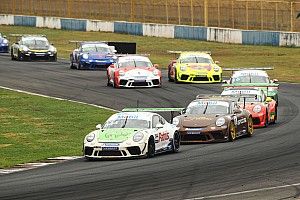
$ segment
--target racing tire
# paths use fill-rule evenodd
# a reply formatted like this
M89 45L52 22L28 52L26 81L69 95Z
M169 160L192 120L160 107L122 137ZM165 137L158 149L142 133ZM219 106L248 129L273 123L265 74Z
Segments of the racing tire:
M179 152L180 145L181 139L180 133L177 131L174 133L172 144L172 152L175 153Z
M253 121L252 117L249 117L247 127L247 136L250 137L253 135L254 128L253 127Z
M171 78L170 71L168 69L168 81L170 82L174 82L174 79Z
M17 60L20 61L24 61L25 59L23 54L18 50L18 55Z
M268 127L269 123L268 117L269 118L268 116L268 112L266 112L265 122L264 123L264 127Z
M82 66L80 62L79 62L77 66L77 70L81 70Z
M147 154L147 158L151 158L155 156L155 142L152 136L151 139L150 137L148 141Z
M174 81L175 83L179 83L178 79L177 78L177 70L175 68L175 74Z
M233 122L230 122L228 130L228 138L230 142L233 142L236 138L237 137L236 128Z
M13 54L13 50L11 48L11 60L15 60L15 58Z
M115 78L113 81L113 86L114 88L118 88L116 82Z
M56 55L52 58L50 58L50 61L55 62L57 61L57 55Z
M107 86L108 86L112 85L110 84L110 80L108 76L107 79Z

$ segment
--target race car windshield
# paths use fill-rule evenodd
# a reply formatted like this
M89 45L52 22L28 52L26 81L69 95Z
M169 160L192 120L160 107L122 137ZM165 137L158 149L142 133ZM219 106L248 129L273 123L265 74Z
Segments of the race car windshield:
M228 114L229 112L229 104L226 102L222 102L208 101L204 102L200 101L201 102L193 102L189 104L186 110L186 114L191 115L212 114Z
M151 67L153 66L151 62L138 60L129 60L131 61L120 62L119 65L120 68L131 67L142 67L146 68Z
M26 39L24 40L23 41L23 45L30 47L28 48L33 47L47 47L49 46L49 42L47 40L43 39Z
M188 57L182 57L180 60L181 63L199 63L212 64L212 60L208 58L197 56L190 56Z
M142 129L146 129L150 128L150 121L139 119L134 119L124 118L126 119L122 119L110 120L105 123L103 127L104 129L111 128L133 128Z
M262 102L262 97L259 95L253 95L249 96L242 96L238 98L238 102L244 102L245 99L245 102L250 102L248 103L253 102Z
M111 54L112 52L110 48L108 47L106 47L102 45L93 44L89 44L87 45L83 45L82 47L82 51L85 52L97 52L105 54Z
M269 83L269 78L265 76L253 76L245 75L247 76L243 76L233 77L232 79L232 83Z

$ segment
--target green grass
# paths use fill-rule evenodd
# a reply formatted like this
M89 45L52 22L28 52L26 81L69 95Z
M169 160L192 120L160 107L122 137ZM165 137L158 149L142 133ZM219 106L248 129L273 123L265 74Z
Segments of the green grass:
M86 105L36 96L0 89L0 168L5 168L13 166L17 164L33 161L43 160L50 157L65 155L82 155L82 143L85 135L94 129L98 123L102 123L114 112Z
M57 48L59 53L59 57L68 58L71 51L75 48L75 44L69 44L68 41L71 40L126 41L137 42L137 49L138 53L143 53L150 54L150 57L153 63L159 64L161 68L166 68L170 60L174 58L174 56L167 53L167 50L208 50L212 51L213 58L221 62L220 65L224 67L274 66L275 70L269 72L271 78L276 78L280 81L293 82L300 82L300 48L275 47L269 46L258 46L246 45L228 44L190 40L171 39L152 37L146 37L112 33L100 32L88 32L70 31L50 29L15 26L0 26L0 30L7 35L11 33L46 34L48 38ZM10 41L14 41L12 37Z

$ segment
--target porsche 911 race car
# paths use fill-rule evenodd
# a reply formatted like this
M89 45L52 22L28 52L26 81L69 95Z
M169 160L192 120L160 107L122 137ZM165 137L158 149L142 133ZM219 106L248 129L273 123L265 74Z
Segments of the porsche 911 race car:
M241 106L250 112L253 120L253 124L254 128L261 127L266 127L271 123L275 123L277 118L277 110L276 101L271 98L266 96L263 90L255 88L229 88L224 90L221 94L223 96L227 96L236 97Z
M140 110L135 108L133 109L124 109L124 111L113 115L105 122L103 126L97 125L97 130L91 132L84 138L83 147L83 151L85 158L89 159L104 158L116 158L139 157L152 157L156 154L170 151L171 152L178 152L180 147L180 136L176 126L169 123L161 116L153 112L148 112L147 109L142 109L145 111L138 111ZM155 111L155 109L150 109L150 111Z
M9 51L9 41L7 40L5 35L2 35L0 32L0 53L8 53Z
M34 60L39 60L56 61L57 59L57 51L55 47L49 43L48 39L43 35L27 35L11 34L11 36L18 37L20 38L18 42L14 43L11 47L11 59L14 60L24 61L25 60L29 61Z
M79 44L79 48L76 48L70 55L70 68L73 69L79 69L86 68L90 69L99 68L106 68L113 63L116 57L114 55L116 51L113 46L109 46L108 44L101 42L89 42L85 41L87 42L80 42Z
M214 62L209 52L200 52L194 51L196 52L174 51L169 51L169 53L180 54L177 60L173 60L168 66L168 75L169 81L175 81L176 83L180 82L199 83L216 83L222 81L222 68L217 65L218 61Z
M253 123L251 114L246 110L241 108L238 103L234 98L215 96L211 97L202 97L197 99L193 101L188 105L184 114L178 116L173 119L173 124L178 126L181 137L181 141L185 143L212 142L229 141L233 141L237 138L243 136L252 136L253 132Z
M270 80L270 79L266 71L262 69L269 70L274 68L253 68L249 69L235 68L227 68L226 71L233 71L233 73L229 81L222 85L222 87L227 88L240 88L245 87L250 88L248 87L260 88L264 91L267 96L270 97L276 101L278 106L279 99L278 101L278 90L279 84L277 79Z
M161 71L157 69L157 65L153 65L149 58L145 56L137 55L124 55L117 58L115 63L107 68L107 85L109 86L111 85L116 88L123 87L131 88L134 87L161 87L161 82L162 78Z

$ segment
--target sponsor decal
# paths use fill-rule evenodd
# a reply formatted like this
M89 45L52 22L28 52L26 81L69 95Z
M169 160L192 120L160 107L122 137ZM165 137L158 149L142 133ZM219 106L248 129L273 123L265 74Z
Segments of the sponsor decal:
M166 132L159 133L158 136L158 142L162 142L168 140L169 140L170 136L169 138L169 133L165 131Z
M243 119L239 119L237 122L237 125L243 124L247 122L246 118L241 118Z

